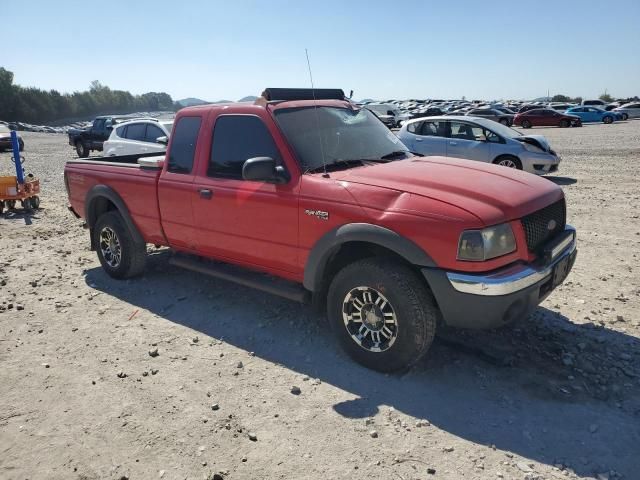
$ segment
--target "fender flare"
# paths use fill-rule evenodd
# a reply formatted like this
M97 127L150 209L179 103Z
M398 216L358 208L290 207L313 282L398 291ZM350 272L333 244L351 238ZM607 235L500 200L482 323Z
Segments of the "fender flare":
M89 190L85 198L85 220L92 231L98 218L95 209L97 204L96 200L103 198L107 199L115 205L118 212L122 217L127 227L130 231L135 243L146 243L132 219L126 204L115 190L105 185L96 185Z
M412 241L387 228L372 224L364 223L351 223L334 228L325 234L319 239L311 250L305 266L303 284L306 289L312 291L320 290L327 265L331 257L339 248L343 244L349 242L366 242L386 248L396 253L412 264L424 267L436 267L435 263L425 251Z

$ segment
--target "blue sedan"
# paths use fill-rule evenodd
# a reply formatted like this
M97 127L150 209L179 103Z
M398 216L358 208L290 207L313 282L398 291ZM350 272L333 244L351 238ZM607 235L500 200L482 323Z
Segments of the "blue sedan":
M606 124L612 123L616 120L621 120L622 116L610 111L606 111L602 109L590 106L579 106L570 108L565 111L565 114L578 116L583 123L592 122L602 122Z

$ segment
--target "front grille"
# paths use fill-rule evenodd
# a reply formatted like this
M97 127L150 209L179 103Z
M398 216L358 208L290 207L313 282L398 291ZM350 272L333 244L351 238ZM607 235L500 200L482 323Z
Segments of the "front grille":
M565 229L566 221L566 206L564 198L544 208L524 217L521 221L526 235L527 244L529 251L533 252ZM554 228L548 229L553 220L555 224Z

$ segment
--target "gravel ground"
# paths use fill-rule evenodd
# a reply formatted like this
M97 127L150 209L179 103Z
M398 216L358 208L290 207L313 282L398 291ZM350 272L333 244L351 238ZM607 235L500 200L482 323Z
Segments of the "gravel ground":
M88 244L87 233L67 210L62 167L75 154L62 135L25 133L27 169L42 178L41 210L29 215L15 211L0 217L0 479L124 479L246 478L471 479L640 478L640 239L638 166L640 162L640 121L570 129L535 129L532 133L546 135L563 158L559 173L549 178L566 189L569 220L579 231L579 256L569 279L529 318L500 331L474 333L445 330L421 365L402 375L384 375L369 371L345 359L322 322L307 307L168 266L166 251L153 251L145 277L120 283L105 276ZM0 171L10 171L9 153L0 154Z

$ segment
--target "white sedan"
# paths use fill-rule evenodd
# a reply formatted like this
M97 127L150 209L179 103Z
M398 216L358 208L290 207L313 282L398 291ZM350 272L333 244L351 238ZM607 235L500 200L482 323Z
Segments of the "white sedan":
M104 142L103 149L105 156L112 156L131 155L149 153L164 153L166 150L166 144L172 128L173 120L159 120L150 118L148 119L137 119L118 124L112 131L108 140Z

